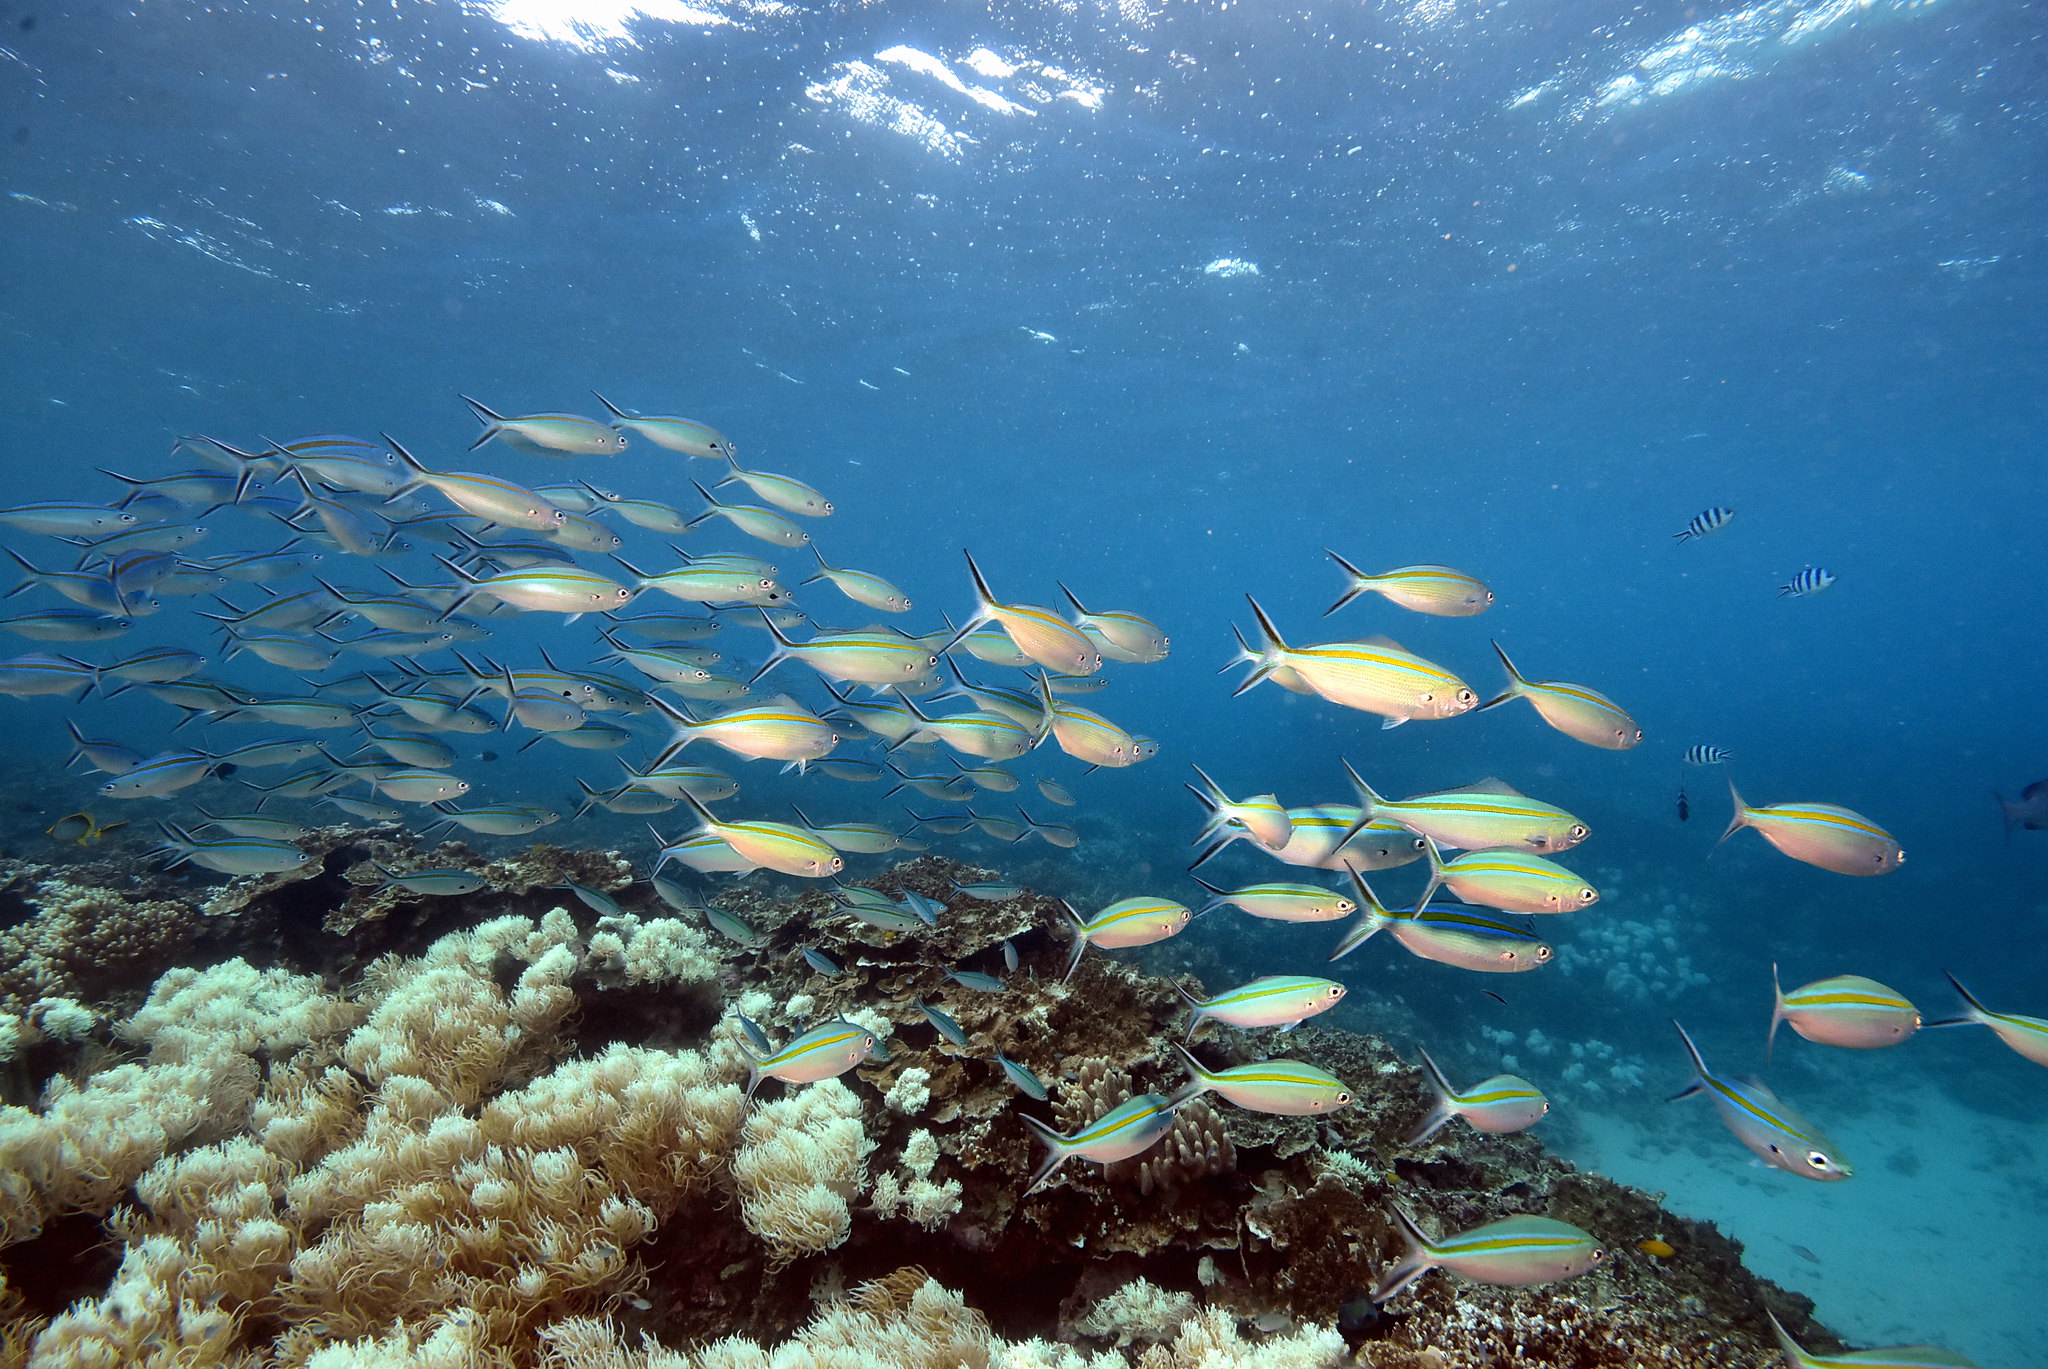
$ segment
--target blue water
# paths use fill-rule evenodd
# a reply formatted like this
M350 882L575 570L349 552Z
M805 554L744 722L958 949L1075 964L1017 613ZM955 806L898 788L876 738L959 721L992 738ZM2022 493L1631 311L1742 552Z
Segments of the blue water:
M1172 632L1173 655L1082 701L1163 744L1147 765L1089 776L1048 748L1019 768L1066 781L1082 808L1028 807L1084 831L1080 850L937 842L1081 899L1196 891L1177 876L1200 816L1180 787L1196 761L1236 793L1273 789L1289 803L1348 800L1339 754L1392 795L1498 776L1583 816L1596 836L1565 862L1613 888L1590 921L1673 924L1646 952L1714 981L1597 990L1598 958L1513 981L1497 1006L1463 978L1375 942L1344 963L1362 1021L1396 1000L1471 1068L1493 1048L1470 1027L1594 1034L1650 1067L1647 1097L1683 1082L1665 1018L1681 1013L1713 1054L1756 1065L1769 975L1872 974L1945 1016L1949 967L1996 1006L2048 1013L2048 834L2002 832L1992 797L2048 775L2039 550L2044 476L2043 75L2032 4L1484 5L1131 4L776 7L707 2L690 23L634 14L536 30L547 6L11 6L0 39L7 144L0 441L9 501L114 498L95 468L161 473L173 435L204 433L245 446L322 431L395 434L430 463L541 483L577 477L688 508L711 465L648 448L560 463L469 443L462 391L505 410L594 409L593 387L630 408L701 416L735 437L742 460L823 486L840 512L808 528L831 561L884 573L918 600L914 629L972 609L960 548L972 548L1003 598L1140 610ZM1218 677L1253 593L1295 642L1385 633L1493 692L1492 635L1532 674L1601 688L1639 717L1649 738L1630 753L1596 752L1544 727L1526 706L1400 728L1265 685L1236 700ZM1746 832L1708 859L1728 810L1718 775L1679 763L1692 743L1724 745L1749 800L1826 799L1871 815L1909 852L1898 874L1856 881L1792 863ZM1343 583L1325 546L1370 569L1444 560L1484 577L1500 601L1481 619L1428 619L1369 596L1322 621ZM1916 1041L1884 1063L1941 1079L2034 1118L2046 1079L1975 1031ZM7 701L27 769L60 764L59 718L154 751L175 715L153 701ZM704 754L746 782L738 807L764 817L794 794L822 821L878 812L879 792ZM612 762L542 746L540 767L465 765L475 801L561 802ZM1212 918L1194 929L1260 967L1310 972L1329 933ZM500 628L487 651L520 664L591 649L594 633L551 617ZM63 649L98 661L193 632L185 600L117 643ZM1813 1070L1808 1091L1882 1114L1886 1076L1856 1059L1853 1086ZM205 553L274 542L274 523L223 513ZM807 559L713 527L692 544L763 555L798 579ZM816 586L801 599L821 624L858 627L874 616ZM1841 576L1824 596L1781 601L1775 588L1812 563ZM1711 504L1739 511L1728 530L1682 546L1671 535ZM306 691L289 673L251 660L220 672L280 694ZM1239 847L1209 867L1224 882L1286 873ZM633 560L667 565L661 538L625 528ZM37 564L69 564L67 548L7 532ZM52 817L92 797L82 777L49 797ZM225 747L282 729L187 729ZM1420 883L1410 869L1377 878L1391 900ZM820 702L801 666L780 681ZM1576 927L1545 925L1568 957Z

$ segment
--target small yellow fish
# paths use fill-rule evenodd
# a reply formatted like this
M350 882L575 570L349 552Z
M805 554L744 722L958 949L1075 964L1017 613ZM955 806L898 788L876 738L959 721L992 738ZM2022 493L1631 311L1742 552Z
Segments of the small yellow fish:
M126 825L126 821L103 825L89 813L79 812L61 818L45 831L55 840L83 846L103 838L110 832Z
M1648 1238L1638 1243L1638 1249L1657 1260L1668 1259L1676 1254L1675 1248L1660 1238Z

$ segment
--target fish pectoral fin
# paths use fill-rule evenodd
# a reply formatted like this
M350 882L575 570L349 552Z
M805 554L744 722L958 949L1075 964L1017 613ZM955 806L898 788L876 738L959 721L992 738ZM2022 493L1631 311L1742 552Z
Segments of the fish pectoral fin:
M1403 725L1410 720L1406 717L1390 717L1383 720L1380 730L1389 730Z
M1667 1102L1674 1102L1689 1098L1705 1091L1705 1084L1701 1082L1696 1082L1686 1088L1668 1097Z

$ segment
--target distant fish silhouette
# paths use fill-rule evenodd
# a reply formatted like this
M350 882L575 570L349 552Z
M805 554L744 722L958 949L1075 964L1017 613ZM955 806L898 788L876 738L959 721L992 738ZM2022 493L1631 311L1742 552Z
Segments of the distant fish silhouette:
M1681 787L1678 793L1676 806L1678 819L1682 822L1689 820L1689 804L1685 790Z
M2000 803L2007 833L2017 826L2029 830L2048 830L2048 780L2034 782L2022 789L2018 800L2008 800L1994 791L1994 796Z

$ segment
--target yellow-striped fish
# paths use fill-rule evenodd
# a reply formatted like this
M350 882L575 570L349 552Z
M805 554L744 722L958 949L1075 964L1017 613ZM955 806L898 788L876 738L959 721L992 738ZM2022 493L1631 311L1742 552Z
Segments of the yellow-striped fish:
M1853 1169L1823 1133L1758 1079L1734 1080L1712 1073L1684 1027L1673 1021L1692 1062L1695 1083L1671 1097L1673 1101L1704 1093L1714 1105L1722 1123L1764 1164L1810 1180L1832 1182L1851 1178Z
M1573 1225L1547 1217L1527 1215L1504 1218L1437 1241L1428 1237L1408 1213L1396 1206L1393 1210L1408 1253L1385 1274L1371 1296L1377 1305L1393 1299L1431 1269L1438 1268L1472 1281L1507 1286L1529 1286L1562 1280L1586 1273L1604 1260L1606 1253L1591 1234Z
M1964 1025L1983 1025L1988 1027L2008 1046L2023 1057L2037 1064L2048 1066L2048 1019L2015 1014L1994 1012L1986 1007L1951 974L1943 971L1968 1007L1962 1017L1926 1024L1932 1027L1948 1027Z
M653 444L692 457L710 459L729 459L733 452L732 443L717 430L696 420L675 416L633 414L623 410L601 395L592 392L611 416L610 424L616 430L631 432Z
M1191 1040L1202 1021L1209 1018L1240 1028L1280 1027L1284 1033L1304 1020L1334 1007L1346 994L1346 986L1328 979L1299 976L1264 976L1203 1001L1176 984L1176 989L1193 1010L1185 1037Z
M1375 575L1364 573L1343 557L1326 548L1326 552L1350 577L1351 585L1323 616L1331 615L1365 592L1379 593L1398 606L1434 616L1474 616L1487 610L1496 599L1492 591L1476 578L1444 565L1424 564L1398 568Z
M764 612L763 625L776 641L776 647L749 680L753 684L785 660L798 659L820 673L837 680L880 687L913 685L930 679L940 664L940 657L918 639L886 630L816 633L809 642L798 642L785 635Z
M624 435L596 420L566 412L546 412L510 417L498 414L467 395L459 396L468 404L485 430L469 445L472 451L495 438L522 452L537 455L616 455L628 445Z
M689 526L693 528L714 517L722 517L747 535L779 546L800 547L810 542L809 534L776 510L758 506L724 503L694 479L692 484L709 506L706 511L689 520Z
M1154 663L1166 659L1170 648L1169 637L1153 623L1139 615L1125 610L1091 614L1062 582L1057 585L1075 610L1074 626L1108 658L1127 663Z
M1027 604L1004 604L996 600L970 552L964 552L977 595L976 611L945 645L942 653L967 640L976 629L991 623L1001 628L1018 652L1049 671L1088 676L1101 670L1102 654L1081 632L1049 609Z
M829 517L834 511L834 506L823 494L803 481L782 474L742 469L728 452L731 474L719 482L719 486L742 482L757 496L779 509L809 517Z
M1216 1092L1232 1103L1247 1110L1286 1116L1321 1115L1349 1105L1354 1095L1336 1076L1317 1066L1289 1060L1265 1060L1211 1072L1191 1052L1176 1044L1193 1080L1172 1098L1177 1107L1207 1092Z
M1350 871L1360 911L1359 919L1343 936L1328 958L1332 962L1345 956L1383 930L1388 930L1412 955L1475 972L1508 973L1531 971L1553 960L1553 949L1534 933L1457 905L1419 906L1411 910L1389 910L1379 900L1356 869Z
M1047 1156L1036 1171L1024 1195L1028 1197L1046 1185L1067 1158L1078 1156L1104 1163L1135 1157L1157 1143L1171 1127L1179 1104L1163 1095L1150 1092L1131 1098L1067 1136L1025 1113L1017 1114L1048 1148Z
M833 847L810 830L786 824L757 820L723 823L685 789L682 798L701 823L698 835L712 835L722 840L739 855L757 865L789 875L810 878L829 878L844 868L844 860Z
M1177 934L1187 927L1194 914L1185 905L1169 900L1139 897L1121 900L1106 907L1090 918L1084 920L1071 904L1062 900L1061 904L1073 926L1074 944L1063 980L1070 980L1086 949L1091 945L1104 949L1119 949L1153 944Z
M750 1098L764 1079L773 1078L789 1083L812 1083L840 1076L867 1060L877 1044L874 1035L865 1028L843 1020L834 1020L804 1033L773 1053L750 1059L749 1080L743 1097Z
M1554 853L1572 848L1587 839L1589 828L1576 817L1550 804L1529 797L1502 781L1491 777L1460 788L1417 795L1405 800L1386 800L1370 788L1346 760L1342 762L1370 819L1395 822L1443 847L1465 849L1511 848Z
M1417 1047L1433 1101L1421 1127L1402 1143L1407 1146L1419 1146L1455 1118L1462 1117L1478 1131L1494 1134L1519 1132L1539 1122L1549 1112L1546 1096L1526 1080L1508 1074L1491 1077L1463 1093L1453 1088L1426 1050Z
M649 769L660 769L683 747L697 740L706 740L743 757L791 762L799 768L828 754L841 740L831 725L786 695L748 705L699 721L682 707L656 698L653 703L676 724L676 737Z
M1226 828L1237 828L1270 851L1280 851L1288 845L1294 828L1288 811L1273 794L1254 795L1242 801L1231 800L1199 766L1192 766L1202 783L1202 789L1190 788L1209 810L1211 816L1195 840L1199 843L1211 839Z
M1247 596L1261 634L1261 649L1254 654L1254 668L1233 695L1241 694L1283 668L1291 670L1311 691L1333 703L1383 716L1382 729L1397 727L1413 719L1442 719L1465 713L1478 705L1477 695L1460 678L1383 637L1289 648L1257 601Z
M1805 1351L1790 1335L1768 1307L1766 1313L1789 1369L1980 1369L1974 1361L1958 1353L1931 1346L1907 1346L1847 1352L1833 1355L1818 1355Z
M1054 696L1051 691L1049 679L1042 671L1039 678L1042 710L1051 736L1062 751L1095 767L1121 768L1135 764L1154 753L1145 749L1142 740L1099 714Z
M912 604L910 598L894 585L878 576L863 571L830 567L813 543L812 549L820 567L820 573L801 582L805 584L828 581L850 598L866 606L893 613L910 611Z
M1810 1041L1851 1049L1873 1049L1900 1044L1918 1030L1922 1018L1913 1004L1885 985L1858 975L1837 976L1810 983L1787 993L1782 990L1775 962L1773 966L1774 1008L1767 1041L1767 1063L1773 1054L1776 1031L1781 1023L1789 1023L1795 1032Z
M1891 834L1856 812L1836 805L1816 802L1793 802L1752 809L1744 803L1731 778L1729 788L1735 814L1720 839L1722 843L1744 827L1754 828L1773 846L1794 859L1845 875L1872 876L1890 873L1903 863L1905 854Z
M1198 912L1199 916L1226 906L1234 906L1251 916L1269 920L1298 923L1334 921L1350 915L1357 907L1351 899L1319 886L1287 882L1269 882L1228 891L1193 876L1212 896Z
M1462 900L1514 912L1537 914L1567 913L1589 907L1600 899L1599 891L1570 871L1544 857L1522 850L1500 849L1469 851L1445 862L1432 841L1427 850L1432 877L1417 905L1425 905L1438 887L1448 887Z
M1533 681L1523 677L1497 641L1491 643L1510 679L1506 691L1478 707L1480 712L1521 697L1529 701L1546 724L1572 738L1602 749L1627 750L1642 742L1643 732L1632 717L1606 696L1585 686L1556 681Z

